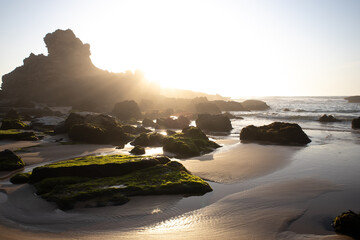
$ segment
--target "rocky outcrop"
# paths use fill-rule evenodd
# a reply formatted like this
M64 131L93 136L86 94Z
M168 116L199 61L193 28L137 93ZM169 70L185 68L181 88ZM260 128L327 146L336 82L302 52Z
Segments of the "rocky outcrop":
M264 101L258 100L246 100L242 102L241 103L245 110L251 111L252 110L256 110L260 111L269 109L270 108Z
M128 121L132 119L136 120L141 118L142 115L140 109L138 105L135 101L131 100L132 101L125 101L116 103L113 109L112 113L118 118L123 121Z
M156 124L155 127L159 129L164 129L168 128L173 129L182 129L189 126L190 122L190 121L187 117L183 116L180 116L176 119L174 119L170 117L166 118L159 118L156 120Z
M144 147L136 145L130 152L132 154L137 155L141 155L145 154L145 150Z
M5 149L5 150L0 152L0 171L10 171L19 169L24 167L25 164L24 163L20 157L18 156L13 152L11 150Z
M181 163L170 161L170 159L164 156L148 158L126 155L111 155L109 156L89 156L55 163L35 168L30 178L30 183L35 185L37 195L50 202L55 202L60 209L67 210L80 205L86 207L94 207L123 204L130 200L129 196L144 195L175 194L197 195L204 194L212 190L210 186L205 181L198 177L190 174Z
M359 118L353 119L352 122L352 128L355 129L360 129L360 116Z
M335 231L335 232L353 237L355 239L360 239L360 214L358 214L350 210L348 211L343 213L335 218L332 225Z
M196 156L199 156L203 154L211 152L215 149L221 147L216 142L210 141L206 135L197 127L189 127L184 129L183 129L181 133L177 133L170 136L164 139L163 146L163 150L174 155L179 158L184 158Z
M218 108L222 111L244 111L246 110L240 102L233 101L215 100L210 102L216 104Z
M196 112L199 113L217 114L221 113L221 111L218 106L214 103L209 102L205 102L203 103L199 103L195 105Z
M285 145L304 145L310 143L311 141L298 124L287 123L281 122L274 122L274 123L267 125L256 127L252 125L246 127L241 130L240 136L240 140L245 141L259 141L263 142L270 143Z
M346 97L345 100L346 100L350 103L360 103L360 96L349 96L351 97Z
M13 129L29 129L29 126L20 120L18 119L3 119L2 122L1 127L0 129L4 130Z
M327 115L325 114L319 118L319 121L324 123L329 122L339 122L342 120L337 119L332 115Z
M144 118L142 122L142 125L145 127L155 127L156 124L151 120L148 118Z
M107 144L123 144L131 140L130 136L124 132L121 125L115 118L108 115L100 114L90 114L84 115L73 113L71 113L68 117L65 122L65 129L71 139L74 141L90 143Z
M131 145L135 146L150 147L159 147L163 145L163 142L165 137L164 135L160 133L155 132L153 133L142 133L131 142Z
M34 132L24 131L19 130L15 129L10 129L8 130L0 130L0 140L4 140L4 139L8 140L23 141L34 141L38 140L38 138L35 134Z
M232 125L230 120L227 115L220 114L216 115L204 114L199 114L197 119L196 122L197 127L198 127L203 130L207 131L218 132L228 132L232 130Z
M24 59L23 65L2 77L2 84L1 99L11 100L14 107L19 101L27 103L34 102L45 103L50 106L72 106L77 109L91 111L110 111L114 103L124 100L129 99L134 95L143 96L148 96L147 92L151 92L154 88L147 83L143 82L145 77L139 72L112 73L96 68L92 63L90 57L90 48L89 44L84 44L80 39L76 37L72 30L58 30L45 36L44 41L48 50L48 56L42 54L38 55L31 53L29 57Z

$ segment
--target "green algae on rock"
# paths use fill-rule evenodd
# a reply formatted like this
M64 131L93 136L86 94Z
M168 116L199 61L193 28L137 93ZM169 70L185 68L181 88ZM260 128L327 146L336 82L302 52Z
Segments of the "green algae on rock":
M129 152L132 154L137 155L141 155L145 154L145 150L144 147L138 145L134 145L136 146Z
M29 172L25 172L27 173L19 173L10 178L10 182L14 184L21 184L28 183L31 175L33 173Z
M29 126L20 120L18 119L3 119L2 122L1 128L2 130L15 129L29 129Z
M21 158L11 151L12 150L5 149L5 150L0 152L0 171L10 171L19 169L24 167L25 164L24 163Z
M125 155L112 155L108 156L91 156L74 159L51 164L40 167L34 169L30 181L35 186L38 195L47 200L56 203L60 209L66 210L78 206L90 207L123 204L127 202L131 196L144 195L174 194L197 195L201 195L212 190L210 186L202 179L189 173L181 163L175 162L163 156L159 157L141 157Z
M32 132L21 131L16 129L11 129L7 130L0 130L0 140L6 139L10 140L23 141L34 141L38 140L37 136Z
M183 129L182 133L177 133L164 139L163 148L164 152L169 152L175 154L177 157L182 158L198 156L202 154L211 152L215 149L221 147L216 142L210 141L206 135L197 127L189 127Z
M338 233L350 236L356 238L354 239L359 239L360 237L360 214L358 214L350 210L348 211L343 213L335 218L332 225L335 231Z

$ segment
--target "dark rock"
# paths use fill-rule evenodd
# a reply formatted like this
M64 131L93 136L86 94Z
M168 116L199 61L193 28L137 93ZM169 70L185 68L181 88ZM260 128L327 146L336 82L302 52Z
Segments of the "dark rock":
M183 128L183 130L181 133L177 133L164 139L163 148L164 152L168 152L176 155L176 157L183 158L196 156L200 156L201 154L208 153L221 146L216 143L212 141L210 141L206 135L198 128L194 127Z
M144 126L139 126L135 127L130 125L125 125L121 127L123 128L122 129L124 133L126 133L136 135L143 133L147 133L152 131L150 130L149 130L143 127Z
M130 135L124 132L120 123L113 117L107 115L101 114L89 114L84 116L76 113L71 113L65 121L65 128L68 133L70 138L75 141L90 143L105 144L114 144L116 145L125 143L131 140Z
M131 100L132 101L126 101L120 102L115 104L113 111L113 114L118 118L123 121L128 121L132 119L140 119L142 115L140 109L138 105L135 101Z
M62 122L58 124L58 125L54 127L54 134L65 134L67 132L65 124L65 121Z
M5 149L5 150L0 152L0 171L10 171L19 169L24 167L25 164L24 163L20 157L18 156L13 152L11 150Z
M28 183L30 179L31 173L32 172L29 172L25 173L19 173L10 178L10 182L14 184L21 184Z
M20 119L20 116L18 112L14 109L10 109L6 114L4 118L7 119Z
M291 110L289 108L285 108L284 107L283 111L287 112Z
M319 121L322 122L339 122L342 120L337 119L333 116L331 115L327 115L325 114L319 118Z
M155 127L155 123L151 120L147 118L144 118L143 122L142 120L142 125L145 127Z
M143 133L139 135L141 136L136 137L131 143L131 145L135 146L137 145L145 147L149 146L150 147L158 147L163 145L163 143L165 136L160 133L155 132L153 133L147 133L149 134Z
M335 218L332 225L335 231L335 232L353 237L355 239L360 239L360 214L358 214L350 210L348 211L343 213Z
M268 125L265 125L260 127L256 127L252 125L246 127L241 130L240 136L240 140L247 141L261 141L278 144L287 145L304 145L310 143L311 141L298 124L287 123L281 122L275 122Z
M199 114L197 119L196 122L197 127L198 127L203 130L207 131L222 132L227 132L232 130L232 125L230 119L225 115L220 114L216 115L204 114Z
M245 110L251 111L252 110L260 111L269 109L270 107L264 102L260 100L246 100L241 103Z
M209 102L205 102L203 103L199 103L195 105L196 112L199 113L217 114L221 113L221 111L217 105L213 103Z
M233 101L215 100L210 102L216 104L217 107L222 111L244 111L246 110L240 102Z
M346 100L350 103L360 103L360 96L349 96L351 97L346 97L345 100Z
M0 130L0 140L6 139L10 140L21 141L34 141L38 140L38 138L35 134L34 132L25 132L14 129L10 129L8 130Z
M160 118L156 120L156 124L158 124L154 127L162 129L164 128L177 129L182 129L189 126L190 122L191 121L187 118L183 116L180 116L176 119L174 119L170 117L166 118Z
M145 150L144 147L138 145L134 145L136 146L129 152L132 154L137 155L141 155L145 154Z
M176 131L171 130L167 129L166 132L167 136L170 136L176 134Z
M18 119L4 119L3 118L1 127L0 129L4 130L13 129L29 129L29 126L20 120Z
M360 116L359 118L353 119L352 122L352 128L355 129L359 129L360 127Z

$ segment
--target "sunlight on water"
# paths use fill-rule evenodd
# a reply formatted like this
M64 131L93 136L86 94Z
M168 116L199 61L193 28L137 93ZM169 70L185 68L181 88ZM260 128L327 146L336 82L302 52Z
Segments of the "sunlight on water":
M183 216L181 217L171 218L171 219L161 222L157 224L144 229L144 230L139 233L142 234L150 234L163 233L169 231L175 231L182 230L188 228L193 224L195 223L197 218L193 216Z

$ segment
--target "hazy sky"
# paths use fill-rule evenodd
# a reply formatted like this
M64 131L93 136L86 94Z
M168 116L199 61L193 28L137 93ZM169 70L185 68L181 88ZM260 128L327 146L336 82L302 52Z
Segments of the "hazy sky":
M229 96L294 95L353 95L360 94L360 0L234 0L204 1L190 0L170 1L131 0L127 1L87 0L60 0L0 0L0 76L4 75L22 64L22 60L32 52L36 54L48 53L42 38L48 33L60 29L71 29L85 43L89 43L91 47L91 59L97 67L114 72L141 69L149 80L156 81L165 86L215 93Z

